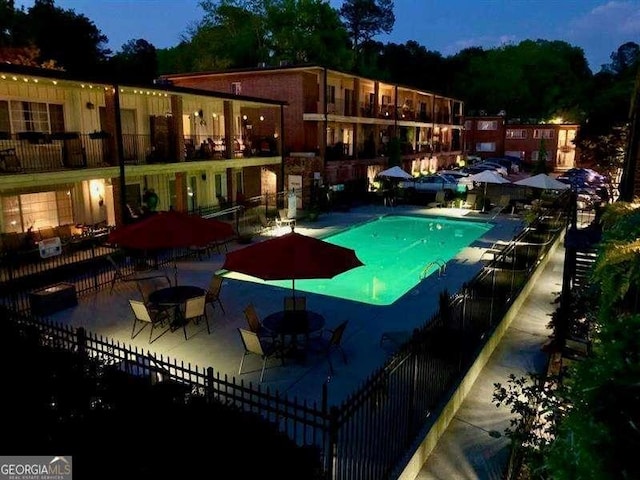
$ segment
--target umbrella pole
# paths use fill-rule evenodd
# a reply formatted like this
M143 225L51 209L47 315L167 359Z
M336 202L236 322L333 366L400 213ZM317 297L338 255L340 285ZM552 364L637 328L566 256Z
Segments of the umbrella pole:
M178 271L176 262L174 260L174 286L178 286Z
M487 182L485 182L484 185L484 193L482 203L482 211L480 212L484 213L485 212L486 200L487 186Z

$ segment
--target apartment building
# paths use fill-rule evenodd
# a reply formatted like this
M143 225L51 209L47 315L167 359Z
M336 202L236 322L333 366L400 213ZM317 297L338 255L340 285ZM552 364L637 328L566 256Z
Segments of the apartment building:
M462 125L463 101L412 88L313 65L298 65L227 71L165 75L162 79L178 86L237 94L245 94L288 102L284 114L286 128L284 134L286 187L306 186L321 178L330 184L353 182L366 186L380 170L387 167L391 139L399 138L403 167L416 173L437 168L458 161L462 150ZM254 116L245 119L251 126L259 125L260 120Z
M464 145L466 153L484 158L507 156L513 156L521 159L525 165L533 166L538 160L541 153L546 155L546 160L550 171L562 172L575 167L579 153L573 143L578 131L579 125L560 123L530 124L523 124L508 120L503 116L482 116L480 117L466 117L464 124Z
M284 102L265 100L239 95L219 94L160 84L143 86L121 85L88 81L69 77L64 72L3 64L0 69L0 232L16 234L68 226L116 225L124 221L126 214L139 210L145 190L154 190L158 200L158 210L190 211L235 199L238 192L248 197L278 190L282 184L282 148L277 133L281 131ZM244 116L263 115L264 127L255 131L270 137L259 145L244 144Z

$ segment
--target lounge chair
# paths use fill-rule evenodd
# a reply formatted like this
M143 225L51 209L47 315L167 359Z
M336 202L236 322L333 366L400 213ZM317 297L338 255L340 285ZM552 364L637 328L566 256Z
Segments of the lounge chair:
M296 226L296 219L288 217L288 209L280 209L278 219L277 217L275 221L278 228Z
M462 202L461 207L464 208L475 209L475 207L477 199L477 194L470 193L469 195L468 193L464 202Z
M264 213L260 212L258 214L259 225L258 223L258 228L261 232L266 233L270 232L276 225L275 221L266 217Z
M434 201L427 204L427 207L441 207L445 206L446 199L445 190L441 190L436 193Z
M499 214L510 207L511 198L510 195L501 195L497 203L492 209L489 213L491 213L494 218Z

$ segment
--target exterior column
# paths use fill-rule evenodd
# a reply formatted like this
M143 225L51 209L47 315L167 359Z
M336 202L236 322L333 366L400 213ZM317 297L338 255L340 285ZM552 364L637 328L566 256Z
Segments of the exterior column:
M187 192L187 177L185 172L176 172L175 177L176 208L177 211L186 212L188 211Z
M223 104L224 117L225 133L225 143L226 147L225 152L225 158L229 159L233 158L234 138L234 117L233 104L230 100L225 100Z
M361 117L360 107L360 79L356 77L354 80L354 92L353 96L352 101L354 105L351 106L354 117ZM359 124L358 122L353 122L353 156L356 160L358 157L358 152L359 130L358 128Z
M174 143L174 151L171 153L173 158L179 161L185 161L185 154L184 131L182 119L183 113L183 100L181 96L177 95L171 95L170 99L171 105L171 113L173 117L174 136L175 134Z

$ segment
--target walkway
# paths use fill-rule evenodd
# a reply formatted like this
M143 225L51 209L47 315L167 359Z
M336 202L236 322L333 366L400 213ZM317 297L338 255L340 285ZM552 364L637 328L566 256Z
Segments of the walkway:
M546 354L540 350L552 331L547 328L551 313L556 309L555 299L561 290L564 254L564 248L561 244L551 256L545 268L522 307L475 383L470 392L415 480L485 480L502 479L507 465L510 451L509 439L502 435L512 416L506 406L498 408L492 403L493 383L506 384L509 375L524 376L529 372L542 372L546 365Z

